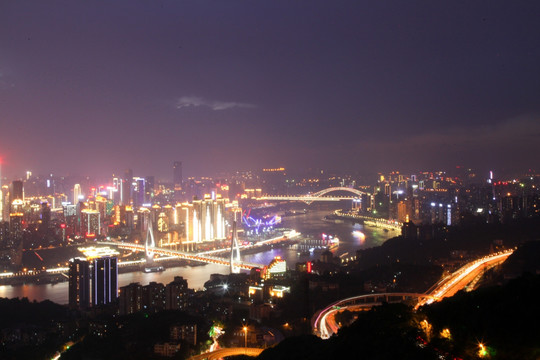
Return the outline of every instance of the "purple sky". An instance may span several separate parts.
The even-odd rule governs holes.
[[[509,170],[538,167],[540,135],[540,2],[532,1],[291,1],[35,1],[0,1],[0,155],[3,159],[3,174],[22,177],[23,171],[106,175],[131,167],[136,175],[155,175],[166,180],[172,176],[172,162],[181,159],[186,175],[211,175],[219,171],[280,166],[293,167],[316,167],[352,171],[440,169],[458,165]]]

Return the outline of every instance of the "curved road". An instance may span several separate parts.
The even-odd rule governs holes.
[[[368,294],[349,298],[338,301],[317,312],[312,319],[312,326],[315,334],[326,340],[338,331],[340,327],[336,324],[334,316],[337,312],[347,309],[354,311],[367,309],[381,304],[382,301],[389,302],[396,302],[417,299],[416,309],[423,305],[442,300],[443,298],[452,296],[457,292],[475,281],[475,279],[479,278],[484,270],[498,265],[502,263],[515,251],[512,249],[502,252],[492,254],[468,263],[453,273],[445,277],[424,294],[402,293]]]
[[[242,355],[252,356],[254,357],[259,355],[263,350],[259,348],[252,348],[240,347],[238,348],[224,348],[213,351],[190,357],[189,360],[204,360],[202,359],[214,360],[222,358],[229,356]]]

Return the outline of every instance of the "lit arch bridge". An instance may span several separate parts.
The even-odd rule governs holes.
[[[262,201],[268,200],[277,201],[302,201],[309,204],[315,201],[332,201],[351,200],[355,200],[359,199],[363,195],[369,196],[370,194],[366,192],[352,188],[346,187],[331,187],[317,192],[312,194],[296,196],[282,195],[284,196],[278,195],[274,196],[272,195],[266,195],[255,199]],[[356,196],[325,196],[326,194],[337,191],[348,192],[353,194]]]
[[[381,293],[377,294],[369,294],[361,295],[340,300],[331,304],[314,314],[311,321],[313,332],[322,338],[325,339],[338,332],[339,328],[334,319],[335,314],[343,310],[347,309],[351,311],[362,310],[366,310],[384,303],[416,303],[423,299],[433,299],[434,297],[430,295],[417,293]]]
[[[142,252],[149,251],[153,254],[158,254],[158,255],[174,257],[188,260],[201,262],[221,265],[230,267],[230,261],[223,258],[206,255],[201,255],[193,253],[188,253],[175,250],[156,247],[145,246],[145,244],[140,244],[125,242],[97,242],[101,245],[114,246],[122,249],[126,249],[134,251],[140,251]],[[249,263],[239,261],[241,262],[233,262],[234,267],[246,270],[250,270],[257,267],[261,268],[265,266],[261,264]]]
[[[231,356],[243,355],[255,357],[259,355],[264,349],[258,348],[238,347],[236,348],[227,348],[219,349],[214,351],[193,356],[187,360],[215,360]]]

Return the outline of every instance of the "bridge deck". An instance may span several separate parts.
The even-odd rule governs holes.
[[[230,262],[223,258],[204,255],[199,255],[175,250],[156,247],[148,247],[148,250],[156,254],[168,256],[173,256],[184,259],[208,263],[212,263],[226,266],[230,266]],[[129,249],[137,251],[144,251],[146,250],[144,245],[124,242],[97,242],[101,245],[116,246],[120,248]],[[234,262],[233,266],[248,270],[257,267],[262,267],[265,265],[245,262]]]

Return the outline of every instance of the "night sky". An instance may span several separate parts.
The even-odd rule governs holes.
[[[538,168],[540,148],[540,2],[534,1],[196,1],[14,1],[0,0],[0,152],[3,175],[22,177],[24,172],[92,175],[105,176],[131,167],[136,175],[171,179],[173,160],[183,161],[185,175],[212,175],[222,171],[281,166],[367,172],[397,169],[404,171],[447,169],[459,165],[503,171]]]

